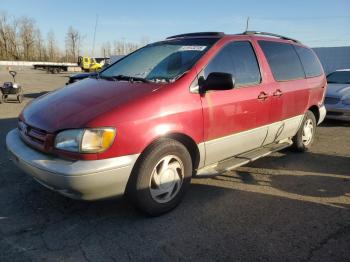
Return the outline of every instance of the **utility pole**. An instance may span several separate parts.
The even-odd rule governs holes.
[[[247,17],[246,24],[246,30],[244,31],[248,31],[249,25],[249,19],[251,18]]]
[[[98,15],[96,15],[96,19],[94,32],[93,39],[92,53],[92,57],[94,57],[95,42],[96,36],[97,27],[98,21]]]

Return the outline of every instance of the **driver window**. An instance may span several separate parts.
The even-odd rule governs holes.
[[[204,77],[206,78],[212,72],[221,72],[228,73],[232,74],[235,78],[235,82],[236,86],[241,86],[254,85],[260,83],[261,79],[261,75],[255,53],[249,41],[236,41],[228,44],[220,50],[218,54],[213,58],[204,70]]]

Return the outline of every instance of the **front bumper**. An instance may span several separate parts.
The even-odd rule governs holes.
[[[133,167],[139,155],[138,154],[100,160],[82,161],[84,160],[74,161],[66,160],[41,153],[27,146],[20,138],[18,129],[14,129],[7,134],[6,139],[7,148],[15,164],[26,173],[30,175],[40,183],[49,188],[71,198],[87,200],[95,200],[119,196],[123,195]]]

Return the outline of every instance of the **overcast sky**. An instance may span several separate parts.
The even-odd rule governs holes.
[[[64,48],[64,40],[67,29],[71,25],[85,35],[84,49],[87,53],[91,49],[96,16],[98,14],[98,20],[96,42],[96,53],[100,53],[100,44],[106,41],[122,40],[136,42],[140,42],[145,36],[153,42],[174,34],[199,31],[222,31],[226,33],[238,33],[244,31],[247,17],[250,17],[250,29],[277,33],[295,38],[312,47],[329,46],[350,46],[350,0],[338,0],[326,1],[322,0],[266,1],[259,1],[245,0],[241,1],[227,0],[197,1],[183,0],[169,1],[165,0],[145,1],[128,0],[124,1],[108,0],[103,1],[77,0],[61,0],[57,1],[37,0],[15,0],[7,1],[1,0],[0,11],[5,11],[10,15],[18,17],[24,15],[35,19],[44,36],[51,30],[54,31],[60,47]]]

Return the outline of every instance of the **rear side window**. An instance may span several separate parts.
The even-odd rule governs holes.
[[[258,41],[267,59],[275,79],[275,80],[280,81],[285,81],[298,79],[305,78],[305,74],[302,65],[298,56],[295,50],[291,44],[275,42],[271,41]]]
[[[206,78],[212,72],[221,72],[228,73],[232,74],[235,78],[235,82],[237,86],[251,85],[255,84],[260,83],[261,77],[258,63],[253,49],[250,43],[246,41],[240,41],[236,42],[233,42],[227,45],[213,58],[204,71],[204,77]]]
[[[322,69],[320,64],[315,54],[309,49],[304,47],[298,46],[294,46],[299,56],[305,71],[306,77],[313,77],[320,76],[322,73]]]

